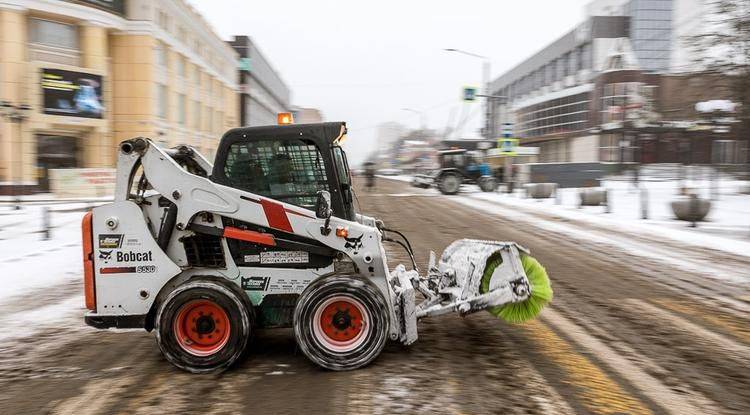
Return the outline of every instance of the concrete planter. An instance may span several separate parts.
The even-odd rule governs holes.
[[[739,189],[739,193],[745,195],[750,195],[750,183],[744,183],[740,185]]]
[[[557,183],[529,183],[524,185],[525,192],[527,197],[536,199],[540,199],[551,198],[557,190]]]
[[[679,220],[694,222],[703,221],[711,210],[711,200],[703,199],[695,195],[681,197],[677,200],[670,203],[675,217]]]
[[[607,204],[607,193],[606,189],[600,188],[585,188],[580,190],[579,195],[580,202],[580,206],[599,206]]]

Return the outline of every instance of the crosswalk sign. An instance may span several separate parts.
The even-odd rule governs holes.
[[[464,87],[463,92],[463,100],[466,102],[472,102],[476,100],[477,88],[475,87]]]
[[[499,155],[510,156],[514,156],[517,154],[516,149],[519,145],[519,139],[515,138],[499,138],[498,143]]]

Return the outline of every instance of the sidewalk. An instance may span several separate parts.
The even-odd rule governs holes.
[[[648,190],[648,220],[641,219],[640,192],[631,182],[620,180],[609,180],[602,183],[602,187],[610,190],[611,213],[605,213],[605,206],[590,206],[578,207],[578,189],[560,189],[560,199],[526,199],[522,188],[512,194],[502,193],[483,193],[475,186],[464,185],[459,196],[486,201],[517,210],[554,217],[562,221],[573,220],[600,226],[623,233],[637,233],[675,241],[689,245],[719,250],[736,255],[750,256],[750,195],[737,194],[743,182],[722,180],[718,200],[713,202],[713,206],[706,222],[699,222],[697,228],[691,228],[690,223],[674,219],[669,202],[677,198],[679,182],[646,179],[640,183]],[[688,181],[685,185],[696,190],[703,198],[710,195],[710,183],[703,181]],[[411,182],[410,176],[382,176],[381,179]],[[440,193],[434,188],[425,190],[414,188],[414,192]]]

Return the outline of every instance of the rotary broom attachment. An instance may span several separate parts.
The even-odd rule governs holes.
[[[520,256],[522,266],[529,283],[530,295],[527,299],[520,302],[510,303],[501,306],[489,308],[488,311],[495,316],[508,322],[517,324],[528,321],[539,315],[544,307],[553,299],[553,292],[549,278],[545,268],[534,258],[525,253],[521,253]],[[489,259],[483,274],[481,288],[481,292],[485,293],[489,291],[491,279],[495,270],[502,264],[503,260],[501,255],[494,255]]]
[[[506,242],[463,239],[454,242],[445,249],[437,263],[433,252],[430,256],[429,269],[426,276],[420,276],[416,268],[408,272],[403,265],[397,266],[389,275],[389,280],[395,294],[396,318],[400,327],[400,340],[405,344],[410,344],[417,340],[417,321],[424,318],[456,312],[462,315],[487,310],[498,317],[512,323],[520,323],[535,318],[552,298],[552,291],[546,271],[522,246],[512,242]],[[425,297],[420,303],[416,301],[416,292]]]

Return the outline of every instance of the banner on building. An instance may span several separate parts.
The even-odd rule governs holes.
[[[41,84],[45,114],[92,118],[102,118],[104,110],[102,95],[102,76],[98,75],[55,69],[44,68],[42,72]]]
[[[116,170],[111,168],[74,168],[70,169],[49,169],[50,190],[56,197],[67,198],[102,197],[113,196],[116,179]]]

